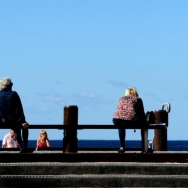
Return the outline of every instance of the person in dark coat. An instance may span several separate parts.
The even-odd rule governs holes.
[[[16,91],[12,91],[12,88],[13,84],[10,78],[3,78],[1,79],[0,80],[0,124],[6,124],[8,125],[10,129],[14,130],[17,135],[17,139],[20,146],[23,150],[27,148],[29,131],[28,130],[29,124],[26,122],[24,113],[21,101],[19,96],[17,92]],[[22,135],[21,133],[22,131]]]

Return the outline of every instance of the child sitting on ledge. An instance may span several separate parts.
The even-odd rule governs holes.
[[[43,130],[40,132],[39,139],[37,140],[36,147],[36,151],[41,148],[49,148],[50,146],[50,144],[47,133],[45,130]]]
[[[19,148],[19,145],[17,140],[17,136],[15,132],[13,131],[15,130],[10,129],[10,132],[4,136],[2,144],[2,148]]]

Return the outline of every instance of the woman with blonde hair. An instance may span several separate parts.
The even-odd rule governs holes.
[[[39,137],[38,141],[37,139],[36,147],[36,151],[41,148],[49,148],[50,146],[50,144],[47,133],[45,130],[41,130]]]
[[[138,95],[137,91],[135,87],[131,87],[127,89],[126,88],[125,95],[126,96],[130,95],[138,97]]]
[[[127,120],[136,120],[143,121],[144,124],[145,122],[145,115],[143,103],[141,98],[139,98],[137,91],[135,87],[129,87],[131,88],[127,88],[125,92],[125,96],[121,97],[119,100],[118,104],[117,109],[113,115],[113,119],[112,120],[115,125],[125,125]],[[125,137],[126,133],[125,129],[119,129],[118,132],[119,132],[120,146],[120,150],[117,152],[122,153],[125,151]]]

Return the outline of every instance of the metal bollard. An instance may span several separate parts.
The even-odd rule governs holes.
[[[64,106],[64,125],[70,127],[70,129],[66,129],[64,130],[63,147],[63,151],[64,153],[71,152],[77,152],[77,142],[78,144],[77,135],[77,129],[71,129],[78,125],[78,107],[75,105]]]
[[[167,151],[167,128],[165,129],[155,129],[154,134],[154,150],[159,151]],[[168,103],[164,103],[162,106],[162,110],[157,110],[154,112],[156,116],[156,123],[166,123],[168,128],[168,114],[170,111],[170,104]],[[163,109],[167,106],[167,111]]]

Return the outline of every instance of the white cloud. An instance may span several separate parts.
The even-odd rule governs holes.
[[[56,109],[60,107],[62,108],[63,106],[68,105],[76,105],[80,108],[89,111],[87,110],[91,111],[100,109],[100,105],[109,105],[114,104],[114,101],[109,99],[103,98],[98,95],[94,93],[87,93],[85,92],[75,93],[72,95],[68,97],[61,97],[60,95],[50,92],[46,93],[40,93],[39,95],[41,98],[43,102],[43,106],[37,107],[34,109],[32,108],[33,111],[40,113],[49,113],[53,112]],[[50,109],[49,107],[50,104]]]
[[[97,95],[93,94],[88,94],[81,92],[83,93],[78,94],[81,96],[87,98],[97,98]]]
[[[56,81],[55,84],[63,84],[63,82],[61,81]]]
[[[43,100],[54,103],[62,104],[64,102],[62,97],[60,95],[50,92],[44,94],[43,93],[39,93],[39,94],[42,99]]]
[[[35,114],[48,114],[54,111],[53,109],[52,111],[52,108],[45,106],[37,106],[35,107],[27,107],[26,106],[25,111]]]
[[[55,95],[57,94],[49,93],[51,94],[47,94],[43,96],[44,99],[49,101],[56,102],[61,102],[62,101],[62,97]]]
[[[128,83],[117,81],[111,80],[107,80],[108,83],[115,87],[120,87],[125,89],[130,86],[127,84]]]
[[[114,101],[106,99],[105,99],[101,97],[96,94],[92,93],[88,93],[82,92],[78,94],[73,94],[73,101],[79,106],[85,110],[96,110],[100,108],[100,105],[105,105],[103,104],[108,105],[114,103]]]

